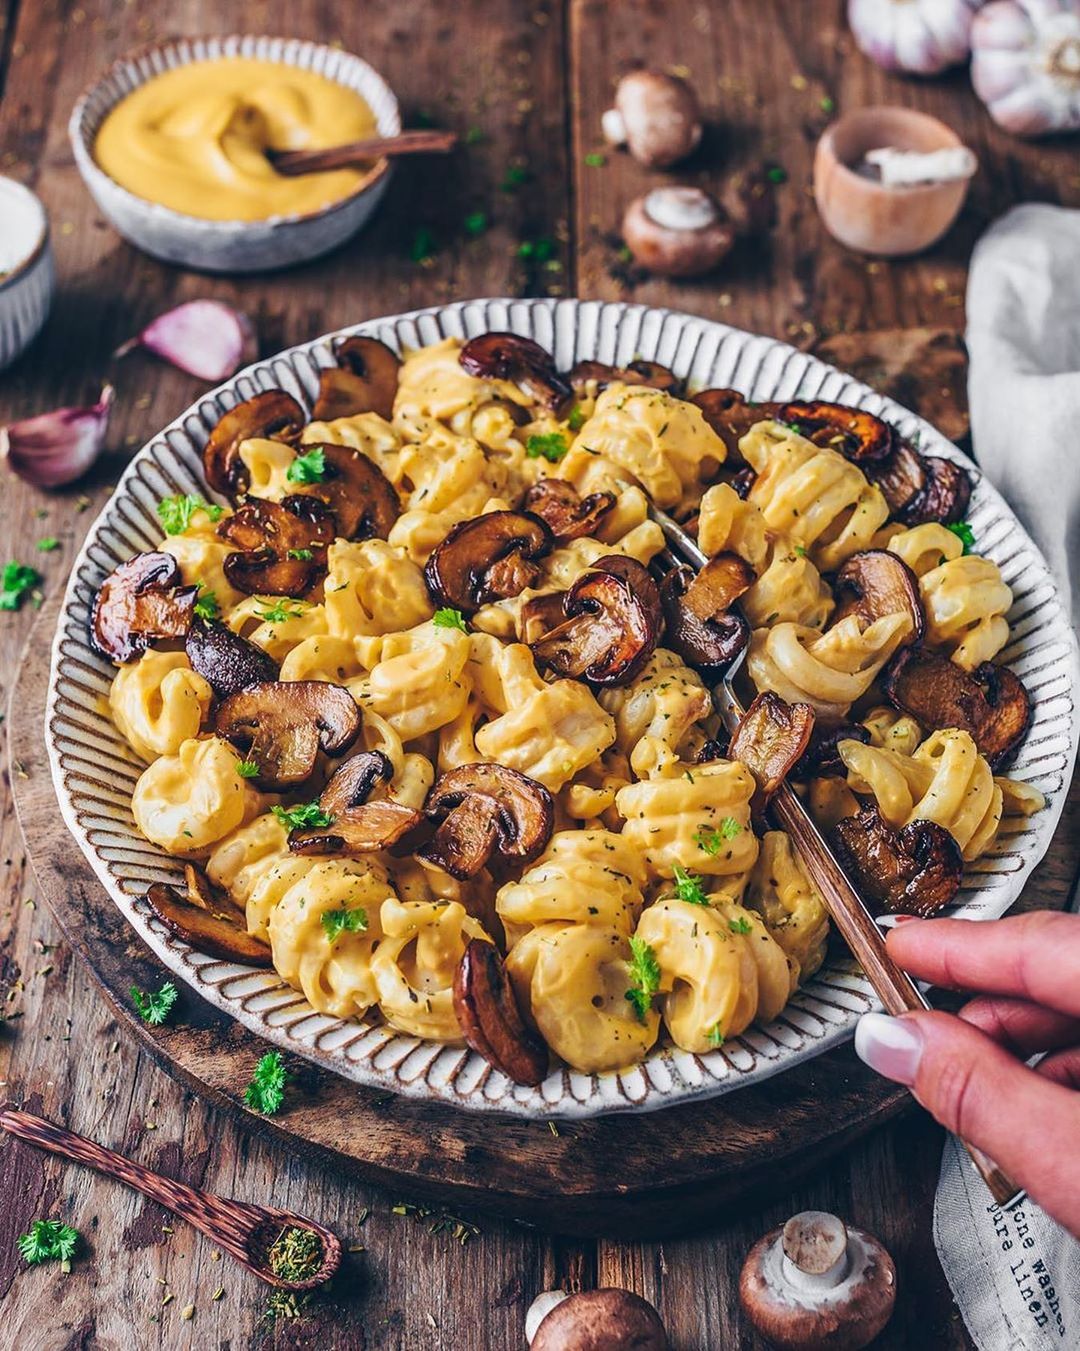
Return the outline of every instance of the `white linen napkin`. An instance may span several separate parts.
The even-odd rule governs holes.
[[[970,403],[974,446],[982,469],[1003,493],[1046,556],[1077,625],[1080,596],[1080,212],[1046,205],[1024,205],[1011,210],[980,240],[971,263],[967,295]],[[1007,1213],[998,1209],[956,1138],[950,1138],[944,1152],[934,1208],[934,1241],[945,1273],[969,1333],[981,1351],[1040,1351],[1080,1347],[1080,1244],[1030,1201]]]

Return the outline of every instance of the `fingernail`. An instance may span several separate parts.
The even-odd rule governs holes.
[[[898,1018],[879,1013],[864,1014],[856,1026],[855,1047],[857,1055],[870,1067],[888,1079],[909,1086],[914,1083],[923,1049],[923,1040],[918,1025],[905,1018]]]
[[[893,917],[894,924],[898,926],[905,923],[920,920],[920,916],[908,914],[898,914]]]

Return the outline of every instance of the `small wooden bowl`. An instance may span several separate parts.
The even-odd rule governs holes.
[[[962,141],[946,124],[929,115],[899,107],[881,106],[863,109],[840,118],[827,129],[818,143],[814,167],[814,193],[821,216],[828,231],[846,247],[866,254],[889,257],[920,253],[941,238],[954,222],[965,200],[970,179],[914,186],[888,187],[857,174],[853,167],[871,150],[886,147],[925,152],[960,146]]]

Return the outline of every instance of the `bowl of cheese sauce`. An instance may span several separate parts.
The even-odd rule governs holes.
[[[397,100],[380,76],[357,56],[316,43],[253,37],[162,42],[121,59],[77,103],[69,128],[78,167],[97,204],[124,237],[153,256],[201,270],[234,273],[281,268],[310,259],[338,246],[366,223],[384,194],[391,172],[389,161],[293,178],[276,172],[268,151],[324,148],[376,135],[389,136],[401,131]]]

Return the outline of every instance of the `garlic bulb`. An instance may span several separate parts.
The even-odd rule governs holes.
[[[862,51],[884,69],[932,76],[966,60],[970,52],[972,19],[983,0],[848,0],[848,20],[857,44]]]
[[[972,36],[973,51],[972,76],[975,89],[997,123],[1015,135],[1030,136],[1080,129],[1080,0],[993,0],[976,16]]]

